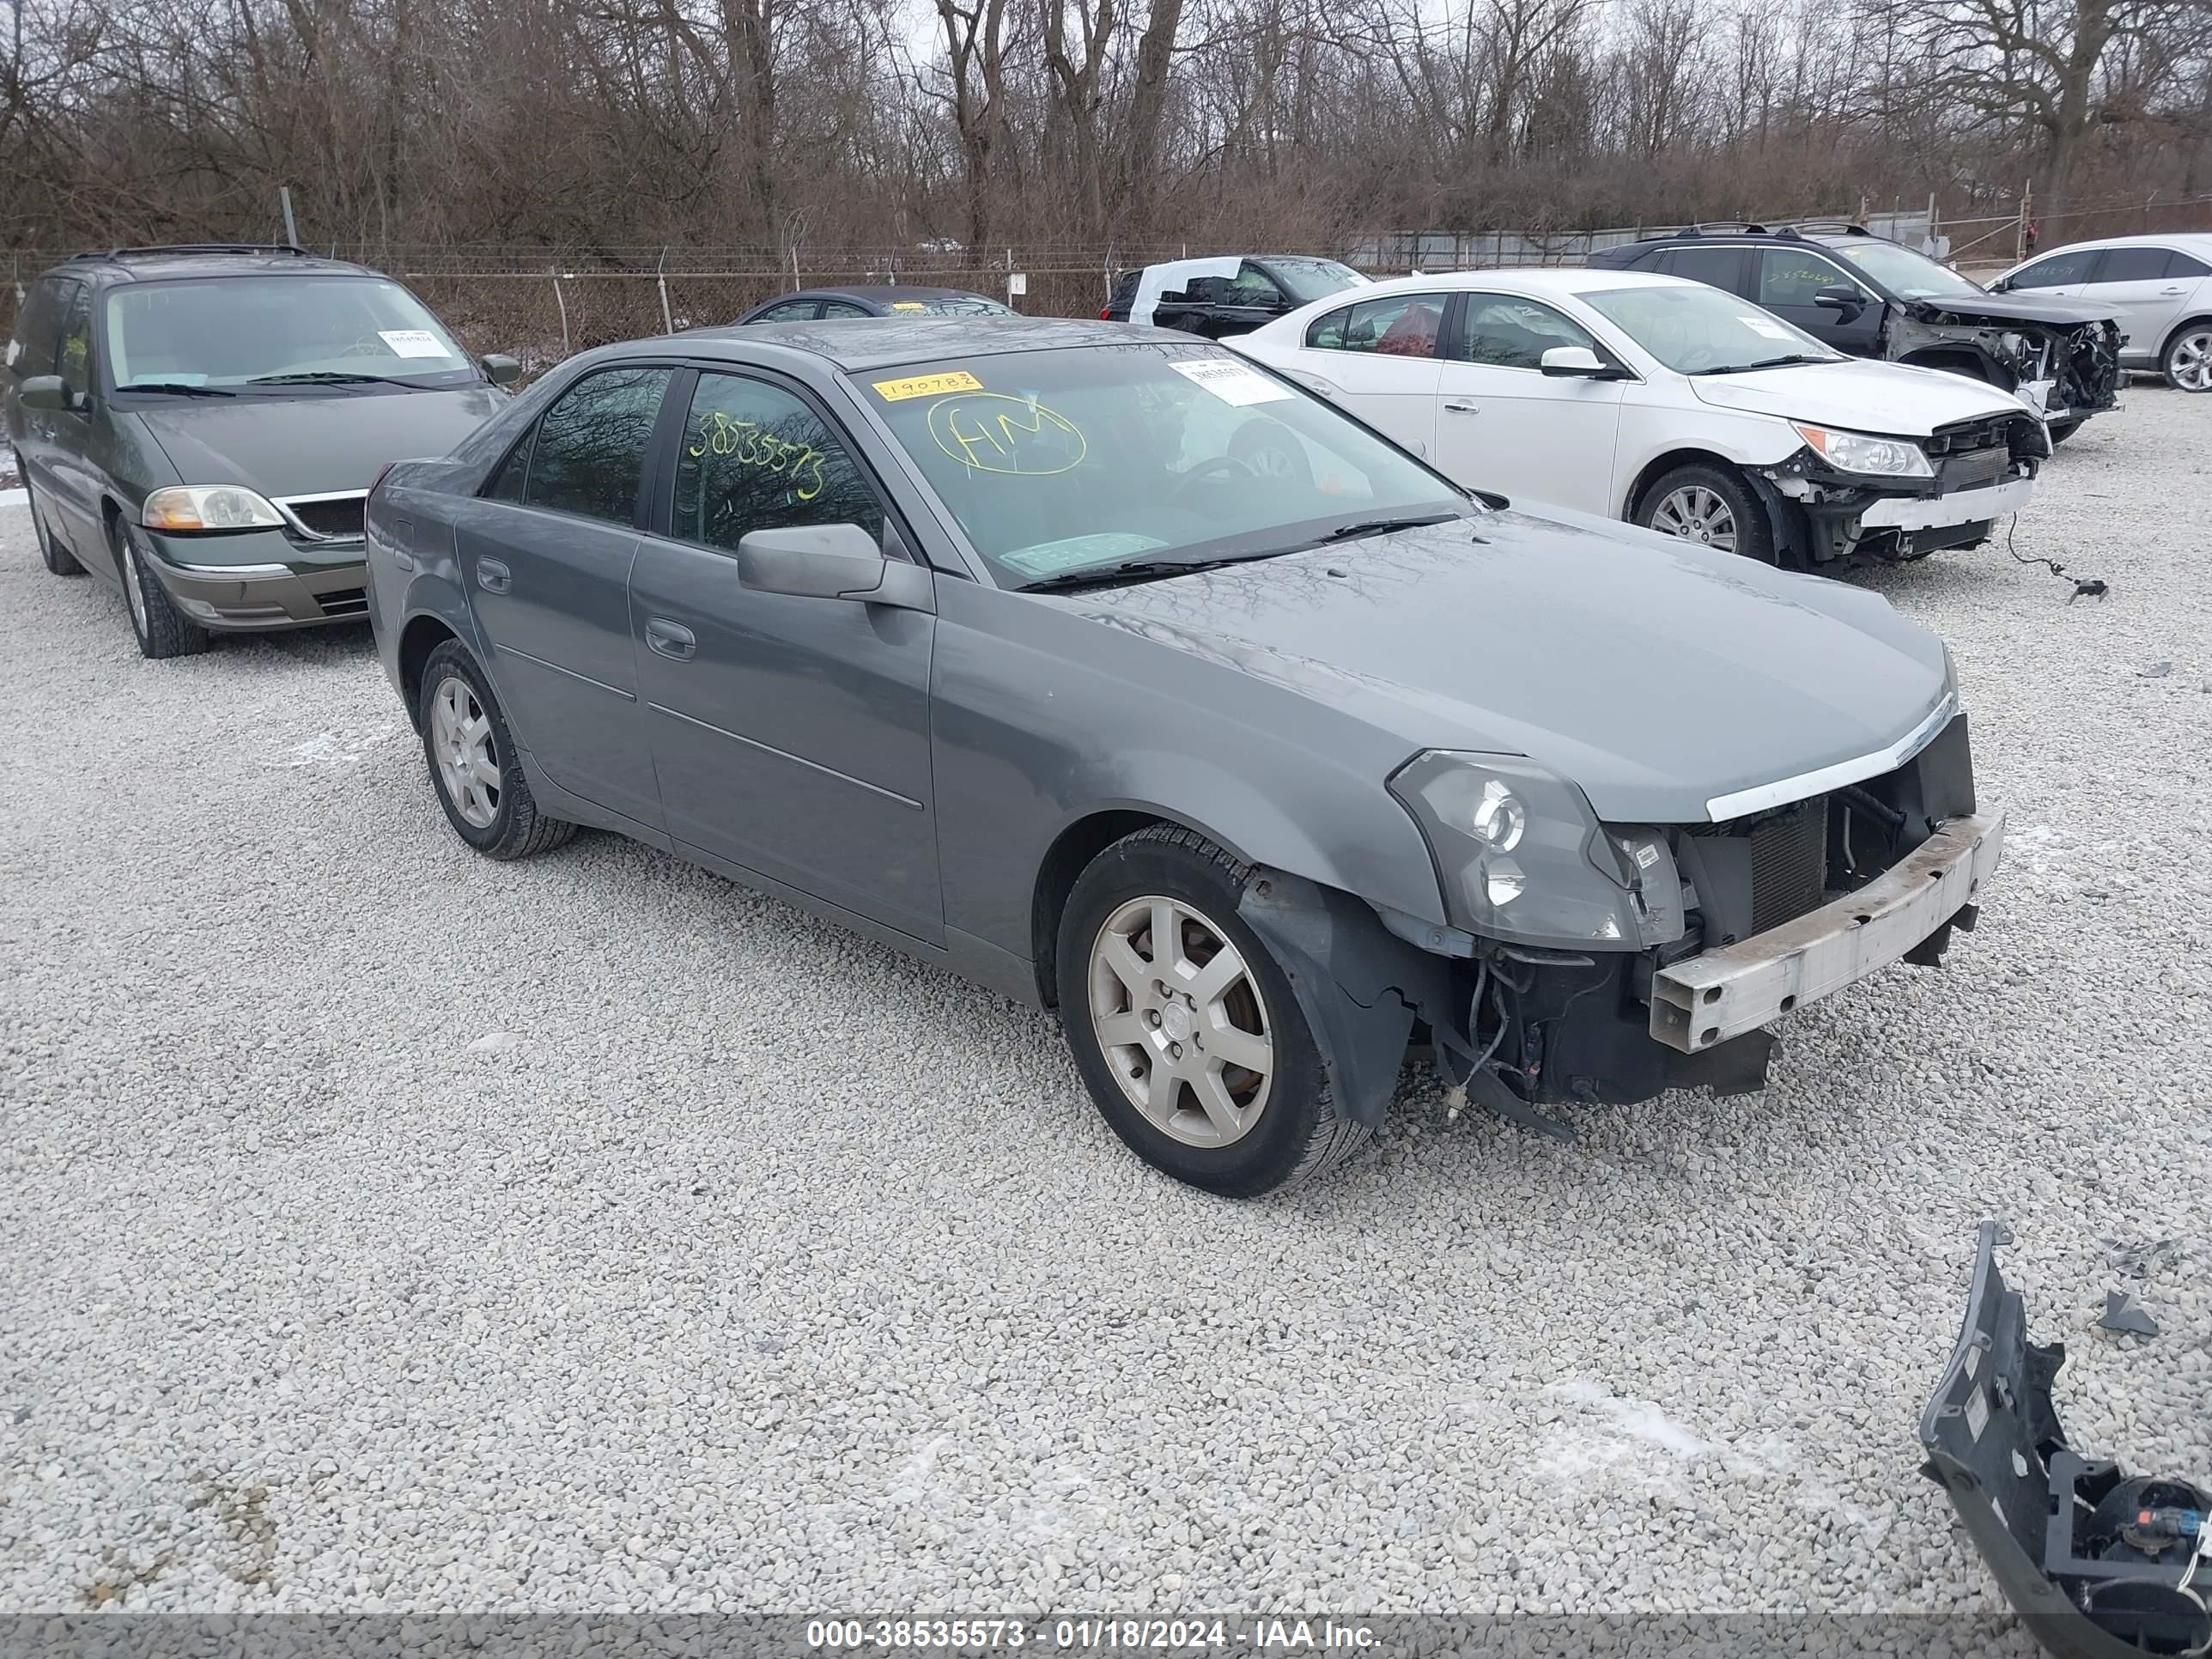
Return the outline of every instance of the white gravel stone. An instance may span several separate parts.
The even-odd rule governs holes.
[[[0,512],[0,1609],[943,1608],[1046,1602],[1132,1608],[1920,1610],[1988,1618],[1999,1599],[1917,1461],[1916,1416],[1958,1332],[1976,1223],[2003,1217],[2037,1334],[2069,1344],[2060,1406],[2078,1443],[2148,1468],[2212,1475],[2212,1249],[2203,1226],[2212,1140],[2212,403],[2142,383],[2055,459],[2016,544],[2112,586],[2100,603],[1991,545],[1867,579],[1952,642],[1972,708],[1982,790],[2012,809],[2012,855],[1945,972],[1899,969],[1794,1018],[1763,1097],[1572,1110],[1572,1146],[1516,1133],[1409,1083],[1384,1135],[1339,1180],[1280,1203],[1234,1206],[1167,1183],[1132,1160],[1089,1106],[1051,1021],[628,842],[594,835],[537,862],[492,865],[451,836],[364,631],[226,641],[198,659],[143,662],[112,590],[40,570],[21,509]],[[2094,1328],[2107,1289],[2133,1291],[2165,1334],[2117,1340]]]

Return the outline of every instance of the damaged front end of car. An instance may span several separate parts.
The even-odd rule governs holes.
[[[1893,470],[1878,474],[1840,465],[1811,440],[1778,464],[1747,471],[1767,510],[1775,545],[1807,568],[1839,562],[1855,565],[1899,562],[1986,541],[1996,521],[2021,509],[2032,495],[2033,477],[2052,448],[2045,422],[2023,410],[1947,424],[1925,439],[1882,441],[1901,453]]]
[[[1885,330],[1884,355],[1893,361],[1964,370],[2011,391],[2051,423],[2072,422],[2116,406],[2122,382],[2119,354],[2124,338],[2112,319],[2059,323],[2008,316],[1984,316],[1924,301],[1895,313]]]
[[[2212,1653],[2212,1617],[2203,1596],[2212,1584],[2212,1495],[2186,1480],[2124,1474],[2116,1460],[2084,1457],[2069,1445],[2053,1401],[2052,1385],[2067,1357],[2063,1344],[2035,1345],[2027,1340],[2022,1297],[2005,1284],[1994,1256],[2010,1235],[1991,1222],[1979,1230],[1972,1281],[1962,1333],[1919,1425],[1927,1474],[1944,1487],[1964,1528],[2011,1605],[2044,1649],[2061,1659],[2140,1659],[2143,1654],[2193,1656]]]
[[[1765,1087],[1776,1020],[1894,961],[1937,967],[1954,930],[1973,928],[1981,886],[2002,857],[2002,813],[1977,811],[1966,721],[1948,690],[1926,722],[1892,750],[1888,769],[1778,786],[1712,800],[1711,821],[1685,826],[1600,823],[1577,789],[1520,757],[1429,751],[1402,769],[1389,786],[1421,825],[1450,903],[1448,927],[1379,909],[1272,871],[1257,872],[1240,913],[1288,965],[1304,1012],[1340,1057],[1337,1099],[1364,1121],[1381,1121],[1417,1019],[1431,1038],[1437,1072],[1463,1097],[1529,1127],[1565,1134],[1541,1108],[1570,1103],[1634,1104],[1684,1086],[1739,1095]]]

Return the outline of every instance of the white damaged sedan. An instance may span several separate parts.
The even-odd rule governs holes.
[[[1996,523],[2025,507],[2051,442],[2044,423],[2007,393],[1953,374],[1845,356],[1749,301],[1698,282],[1614,270],[1536,270],[1464,272],[1401,279],[1331,296],[1225,343],[1328,396],[1473,489],[1612,517],[1791,568],[1840,568],[1838,562],[1895,561],[1984,542]]]

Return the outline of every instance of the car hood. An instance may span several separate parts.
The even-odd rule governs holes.
[[[2020,402],[1994,387],[1954,373],[1897,364],[1851,359],[1730,374],[1688,377],[1686,383],[1699,400],[1712,406],[1881,434],[1925,437],[1942,425],[2021,411]]]
[[[185,483],[240,483],[271,497],[367,489],[383,465],[394,459],[443,455],[506,401],[506,393],[488,385],[445,390],[220,401],[210,399],[137,411]]]
[[[1949,693],[1945,647],[1874,594],[1838,582],[1794,574],[1606,520],[1549,510],[1497,514],[1179,577],[1053,599],[1109,625],[1291,690],[1391,732],[1411,754],[1428,747],[1528,756],[1580,787],[1601,819],[1617,823],[1706,822],[1710,799],[1869,757],[1914,733]]]
[[[1910,302],[1915,313],[1942,312],[1967,319],[1985,318],[1994,320],[2036,322],[2064,328],[2118,318],[2118,311],[2090,301],[2053,298],[2014,293],[2003,295],[1983,294],[1925,298]]]

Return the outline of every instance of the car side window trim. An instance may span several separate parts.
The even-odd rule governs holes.
[[[679,379],[686,375],[680,399],[672,397],[665,402],[654,433],[647,474],[657,480],[643,532],[688,548],[728,556],[723,550],[707,548],[674,533],[674,500],[678,451],[699,381],[710,374],[749,380],[792,397],[816,417],[842,446],[848,459],[882,508],[885,522],[884,555],[930,569],[942,569],[924,556],[907,522],[907,515],[853,430],[851,422],[842,418],[809,386],[775,370],[751,363],[698,360],[683,366]],[[943,573],[965,576],[965,571],[951,570]]]

